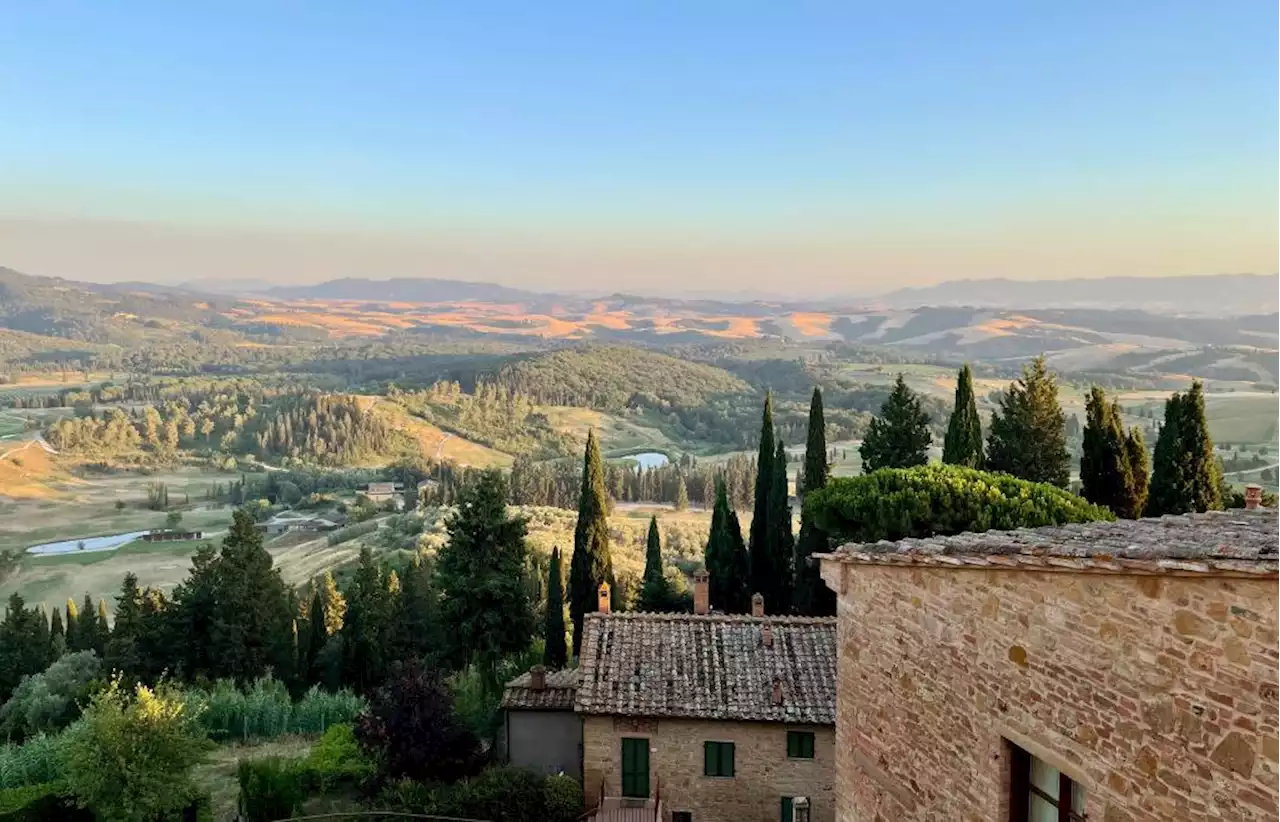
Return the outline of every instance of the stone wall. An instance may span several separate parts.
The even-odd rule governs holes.
[[[1008,820],[1009,743],[1016,744],[1085,785],[1088,820],[1099,822],[1155,820],[1245,822],[1277,819],[1277,577],[1248,578],[1205,573],[1163,574],[928,568],[825,561],[823,575],[839,596],[839,663],[837,783],[840,822],[922,822],[941,819],[986,822]]]
[[[792,726],[773,723],[664,719],[652,721],[589,715],[583,721],[585,792],[588,806],[594,806],[601,795],[621,795],[621,738],[641,737],[650,739],[650,792],[660,796],[666,811],[692,811],[694,822],[779,822],[782,796],[806,796],[812,801],[812,822],[831,822],[835,819],[834,776],[834,730],[829,726]],[[704,777],[704,741],[735,742],[735,777],[729,778]],[[815,755],[813,759],[787,759],[786,731],[803,730],[815,732]]]

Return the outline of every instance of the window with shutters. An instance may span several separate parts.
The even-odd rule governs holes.
[[[691,811],[673,811],[671,815],[671,822],[693,822],[693,815]]]
[[[787,731],[787,757],[795,759],[814,759],[814,752],[815,736],[813,732],[799,731]]]
[[[621,759],[622,757],[621,776],[623,797],[632,798],[649,798],[649,740],[645,738],[622,738]]]
[[[735,747],[733,742],[724,742],[706,741],[704,745],[704,775],[711,777],[734,777],[734,761]]]
[[[1065,774],[1011,743],[1010,822],[1085,822],[1085,793],[1083,787]]]

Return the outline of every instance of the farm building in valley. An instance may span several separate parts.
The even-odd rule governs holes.
[[[822,557],[822,577],[838,595],[839,701],[835,714],[837,818],[842,822],[954,820],[1139,822],[1145,820],[1272,822],[1277,819],[1277,511],[1257,509],[850,545]]]

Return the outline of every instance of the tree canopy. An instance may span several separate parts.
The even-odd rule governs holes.
[[[1034,482],[1046,482],[1061,488],[1068,487],[1070,479],[1070,457],[1066,446],[1065,419],[1059,400],[1056,379],[1048,372],[1044,357],[1040,356],[1024,368],[1022,377],[1011,384],[998,401],[999,409],[992,415],[986,457],[986,468]]]
[[[868,473],[884,468],[903,468],[927,464],[928,448],[932,440],[929,415],[923,410],[921,398],[906,385],[903,375],[899,374],[892,390],[881,409],[879,416],[872,420],[860,448],[863,471]]]
[[[1213,445],[1206,420],[1202,385],[1197,379],[1186,393],[1174,393],[1166,402],[1164,420],[1157,437],[1146,514],[1154,516],[1221,509],[1221,472],[1213,455]]]
[[[943,446],[942,463],[981,469],[985,461],[982,438],[981,423],[976,404],[971,367],[966,363],[958,374],[953,410],[949,420]]]
[[[600,584],[609,582],[611,590],[616,589],[609,543],[610,539],[607,517],[608,501],[606,496],[603,465],[597,439],[593,430],[588,433],[585,451],[573,554],[571,560],[569,583],[570,615],[573,622],[573,653],[577,656],[581,643],[584,614],[595,611]]]

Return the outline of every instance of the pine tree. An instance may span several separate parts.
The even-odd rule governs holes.
[[[603,468],[598,444],[593,430],[589,432],[585,451],[577,520],[569,580],[569,606],[573,627],[573,652],[577,657],[581,645],[584,615],[596,609],[599,586],[608,581],[611,590],[616,590],[610,550]]]
[[[452,658],[461,665],[476,663],[491,685],[499,661],[505,656],[527,650],[537,629],[528,571],[525,519],[508,515],[505,481],[499,470],[488,470],[462,491],[457,510],[445,524],[451,539],[437,554],[436,575],[442,622],[448,626]]]
[[[770,492],[770,557],[771,573],[768,586],[757,590],[764,596],[766,613],[784,615],[791,609],[792,560],[795,547],[787,470],[787,457],[783,443],[779,440],[776,446],[773,483]]]
[[[1132,510],[1133,479],[1131,474],[1125,436],[1120,419],[1120,408],[1113,402],[1109,402],[1102,387],[1092,386],[1086,405],[1086,421],[1083,433],[1083,444],[1080,465],[1081,495],[1090,502],[1107,507],[1119,516]]]
[[[1000,409],[993,414],[989,431],[986,459],[987,469],[1030,481],[1047,483],[1066,489],[1070,481],[1070,458],[1066,443],[1064,414],[1058,400],[1056,379],[1047,371],[1044,357],[1040,356],[1023,369],[1022,377],[1010,385],[999,401]]]
[[[803,473],[803,486],[797,489],[801,498],[804,493],[825,487],[828,479],[830,470],[827,458],[827,448],[825,432],[825,419],[822,393],[820,387],[815,387],[812,394],[809,415]]]
[[[420,554],[415,554],[410,565],[406,570],[398,603],[394,629],[395,634],[394,643],[399,658],[419,659],[434,663],[445,651],[439,615],[439,605],[431,570]]]
[[[981,424],[977,409],[970,366],[966,363],[959,372],[955,396],[955,405],[949,421],[942,454],[943,463],[981,469],[984,464]]]
[[[860,453],[864,474],[883,468],[904,468],[927,464],[931,435],[929,428],[930,417],[923,410],[920,397],[906,385],[903,375],[899,374],[893,388],[880,411],[880,415],[872,420],[860,448]]]
[[[1133,426],[1126,438],[1126,454],[1132,484],[1130,490],[1129,506],[1125,512],[1118,514],[1126,518],[1137,518],[1143,516],[1149,492],[1150,470],[1146,448],[1142,430],[1139,426]]]
[[[563,669],[567,663],[566,631],[564,613],[563,578],[561,553],[558,547],[554,547],[549,561],[548,570],[546,609],[544,620],[544,649],[543,664],[553,670]]]
[[[676,511],[683,511],[687,509],[689,505],[689,499],[685,480],[683,476],[678,476],[677,485],[674,503],[674,507]]]
[[[673,597],[673,592],[670,584],[666,577],[661,550],[660,534],[656,517],[651,517],[646,544],[645,564],[640,595],[637,605],[637,609],[644,612],[662,612],[671,609]]]
[[[361,548],[357,567],[345,596],[347,607],[343,626],[339,634],[341,638],[341,656],[340,667],[342,683],[361,693],[366,693],[383,681],[387,663],[386,653],[391,617],[384,577],[367,544]]]
[[[771,394],[767,393],[762,416],[752,519],[750,527],[749,552],[749,583],[748,598],[753,593],[762,593],[771,587],[777,572],[774,561],[775,549],[773,542],[775,530],[771,525],[770,517],[775,475],[776,444],[772,410]]]
[[[712,608],[723,613],[742,613],[748,610],[750,597],[748,560],[739,522],[728,501],[726,485],[723,479],[719,477],[716,484],[716,492],[710,531],[704,554],[704,564],[709,576],[709,601]]]
[[[130,572],[125,574],[119,594],[116,601],[115,624],[110,638],[106,644],[105,661],[108,669],[136,676],[140,669],[140,662],[138,644],[142,628],[142,599],[135,574]]]

